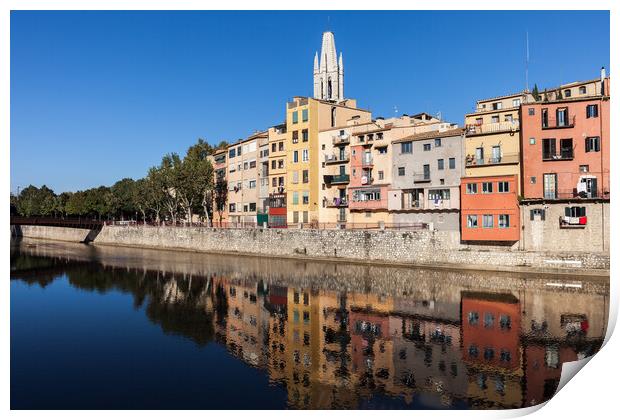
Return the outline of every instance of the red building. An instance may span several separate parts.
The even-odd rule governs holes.
[[[582,86],[575,86],[573,95],[568,88],[560,99],[551,100],[521,105],[521,114],[522,194],[525,199],[543,199],[548,200],[580,198],[609,198],[610,134],[610,123],[609,78],[602,77],[602,82],[594,84],[596,89],[583,96],[579,95],[579,88],[585,92],[589,82],[584,82]]]
[[[287,216],[286,197],[286,193],[273,193],[269,195],[268,223],[269,228],[287,228]]]
[[[465,241],[504,242],[517,242],[520,238],[520,216],[517,192],[518,175],[498,175],[496,176],[470,177],[461,179],[461,239]]]

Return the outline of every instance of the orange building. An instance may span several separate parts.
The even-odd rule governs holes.
[[[601,83],[595,84],[596,91],[586,96],[578,96],[574,94],[559,99],[521,105],[522,189],[524,199],[548,199],[546,200],[580,198],[608,198],[610,189],[609,178],[610,156],[610,123],[609,78],[603,78]],[[586,92],[586,83],[581,87],[575,86],[575,91],[581,88]]]
[[[465,241],[506,242],[517,242],[520,238],[520,216],[517,192],[518,182],[518,175],[498,175],[496,176],[472,177],[462,178],[461,191],[461,239]]]

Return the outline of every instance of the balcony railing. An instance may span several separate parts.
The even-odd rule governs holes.
[[[332,208],[337,208],[348,207],[348,202],[347,198],[334,197],[331,201],[327,198],[324,199],[325,207]]]
[[[570,128],[574,127],[576,118],[573,114],[566,119],[561,119],[559,120],[555,118],[550,118],[546,121],[543,120],[542,125],[542,129]]]
[[[592,191],[579,191],[575,188],[573,189],[561,189],[556,192],[552,191],[548,191],[544,193],[544,199],[548,200],[577,199],[593,199],[598,198],[605,199],[609,199],[610,195],[609,191],[601,190],[603,189]]]
[[[344,184],[349,183],[350,179],[350,178],[349,174],[340,174],[338,175],[324,175],[324,182],[327,184],[333,185],[340,184]]]
[[[347,133],[342,135],[338,135],[332,136],[332,142],[334,146],[349,144],[350,142],[350,137]]]
[[[325,164],[332,164],[343,163],[348,162],[350,158],[348,153],[343,153],[345,154],[330,154],[332,155],[325,154]]]
[[[510,154],[504,154],[500,156],[494,156],[487,158],[477,158],[471,155],[466,156],[466,167],[478,166],[489,165],[501,164],[512,163],[519,163],[519,153],[512,153]]]
[[[543,161],[564,160],[573,160],[574,158],[574,151],[572,150],[565,150],[567,151],[563,151],[559,154],[547,153],[543,153]]]
[[[429,182],[431,181],[431,177],[430,173],[425,173],[421,174],[415,174],[413,175],[413,179],[414,183],[422,183]]]
[[[466,126],[466,135],[478,135],[482,134],[503,132],[518,131],[519,129],[519,121],[505,121],[501,122],[482,124],[470,124]]]

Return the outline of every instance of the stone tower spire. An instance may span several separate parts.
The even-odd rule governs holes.
[[[338,101],[344,100],[343,85],[343,70],[342,53],[338,59],[333,32],[327,31],[323,33],[320,57],[320,63],[318,63],[318,54],[315,54],[314,67],[314,98],[323,100]]]

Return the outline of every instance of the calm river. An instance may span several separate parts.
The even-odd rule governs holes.
[[[432,409],[515,408],[538,404],[550,398],[557,388],[563,363],[593,355],[602,345],[608,315],[609,279],[399,268],[211,255],[25,240],[11,245],[11,409],[266,409],[291,408]]]

